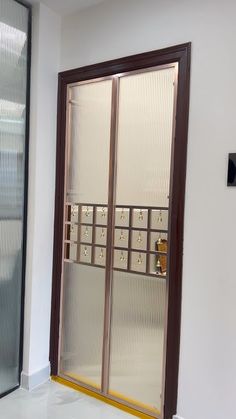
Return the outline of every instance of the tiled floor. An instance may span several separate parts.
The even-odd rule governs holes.
[[[130,415],[104,403],[61,385],[53,382],[50,382],[39,387],[31,392],[19,389],[4,398],[0,400],[0,418],[3,419],[86,419],[134,419],[134,416]]]

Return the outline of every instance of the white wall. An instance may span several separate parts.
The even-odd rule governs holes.
[[[33,11],[32,65],[31,88],[30,146],[29,167],[28,227],[27,244],[26,286],[25,305],[24,344],[23,375],[23,385],[30,388],[49,376],[49,342],[52,265],[54,209],[55,178],[56,129],[57,95],[57,77],[59,61],[60,41],[60,18],[53,12],[42,4],[34,6]]]
[[[235,266],[236,242],[236,224],[235,220],[236,200],[236,189],[226,187],[227,152],[236,151],[236,122],[235,111],[236,81],[235,77],[236,59],[235,51],[236,31],[235,21],[236,3],[232,0],[221,1],[217,0],[109,0],[99,5],[63,19],[62,34],[61,70],[89,64],[185,42],[192,41],[192,66],[186,202],[181,345],[178,404],[178,414],[185,419],[218,419],[235,417],[236,359],[236,333],[235,329],[236,307],[235,301],[236,289]]]

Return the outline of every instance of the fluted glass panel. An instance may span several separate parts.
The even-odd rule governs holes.
[[[27,30],[29,17],[27,8],[12,0],[0,0],[0,7],[0,394],[12,389],[19,384],[19,362],[21,295],[22,277],[22,244],[24,197],[24,189],[25,133],[26,101],[27,69],[27,49],[28,37]]]
[[[109,391],[110,395],[128,402],[145,411],[149,411],[155,415],[161,411],[161,401],[164,347],[164,334],[166,299],[167,258],[168,240],[168,215],[173,124],[175,67],[133,75],[128,75],[120,79],[118,119],[116,195],[116,227],[114,245],[112,309]],[[117,227],[124,224],[124,220],[128,222],[129,230]],[[129,214],[125,213],[124,206],[129,207]]]
[[[162,206],[168,206],[172,134],[173,116],[174,84],[175,72],[174,68],[160,70],[134,75],[121,78],[120,83],[118,124],[117,175],[117,185],[116,200],[117,204],[126,205],[133,205]]]
[[[112,84],[111,80],[107,80],[99,82],[81,85],[69,88],[69,95],[70,99],[69,106],[68,137],[69,141],[68,160],[68,172],[67,193],[68,199],[74,202],[91,203],[107,203],[108,197],[108,178],[110,135],[111,113],[111,94]]]
[[[74,379],[90,385],[96,388],[100,388],[101,382],[102,349],[103,335],[104,297],[104,290],[105,278],[103,269],[78,264],[66,263],[64,274],[63,299],[62,332],[61,360],[60,365],[61,372],[65,375]]]
[[[60,373],[75,380],[96,388],[101,388],[102,352],[104,316],[105,274],[107,236],[107,214],[111,115],[112,80],[106,80],[69,87],[68,98],[67,143],[67,158],[66,183],[65,224],[65,244],[63,286],[62,321],[60,358]]]
[[[166,285],[164,279],[158,279],[122,272],[114,272],[113,277],[113,297],[112,320],[112,339],[110,373],[110,394],[128,401],[141,407],[157,412],[160,408],[160,401],[162,378],[163,347],[165,307],[165,299]]]

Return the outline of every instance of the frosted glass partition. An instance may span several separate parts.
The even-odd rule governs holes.
[[[104,274],[104,270],[79,264],[65,263],[64,284],[63,292],[64,296],[63,317],[63,344],[61,352],[61,371],[70,377],[99,389],[101,385],[102,351],[103,333],[104,299],[104,285],[105,279]]]
[[[164,334],[167,266],[168,228],[168,217],[171,153],[173,121],[175,67],[140,74],[124,76],[120,80],[118,118],[117,149],[116,210],[112,307],[109,394],[155,414],[161,410],[162,375],[164,351]]]
[[[107,242],[108,192],[111,107],[112,85],[111,79],[99,82],[79,85],[70,87],[68,93],[68,116],[67,123],[68,133],[67,152],[68,160],[66,187],[65,218],[65,235],[62,320],[60,359],[60,372],[59,373],[100,390],[101,385],[102,355],[104,313],[105,279],[106,249]]]
[[[175,77],[175,67],[134,75],[120,78],[118,124],[117,160],[116,204],[122,205],[165,206],[169,206],[169,189],[173,120],[174,83]]]
[[[29,13],[27,8],[12,0],[1,0],[0,5],[0,128],[0,395],[19,385],[19,366],[21,313],[22,263],[23,230],[25,162],[26,102],[27,78],[27,65],[28,25]]]
[[[68,170],[67,197],[68,201],[83,203],[107,203],[108,199],[109,154],[110,142],[111,99],[112,80],[107,80],[96,83],[92,83],[76,86],[70,88],[68,93],[69,97],[69,109],[68,134],[69,138],[68,151]]]
[[[158,417],[162,409],[162,395],[166,302],[168,271],[167,257],[168,249],[169,199],[176,69],[173,65],[136,73],[120,74],[110,77],[68,85],[67,98],[66,160],[65,185],[63,261],[62,266],[62,302],[59,358],[59,375],[104,394],[108,398],[121,402],[142,412]]]
[[[165,279],[154,279],[149,277],[122,272],[114,272],[113,277],[113,298],[112,321],[112,339],[110,373],[110,394],[157,413],[160,408],[160,398],[162,382],[162,373],[163,351],[165,300],[165,296],[166,288]]]

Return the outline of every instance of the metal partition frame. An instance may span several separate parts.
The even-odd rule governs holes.
[[[187,146],[190,68],[190,57],[191,43],[181,45],[93,65],[60,73],[58,81],[58,114],[57,137],[56,186],[55,209],[54,252],[52,298],[51,334],[50,357],[53,376],[57,376],[58,370],[59,335],[60,321],[61,279],[62,269],[64,210],[65,159],[66,141],[66,119],[67,89],[68,85],[75,84],[105,77],[112,77],[118,81],[118,76],[126,75],[130,72],[147,71],[156,67],[178,64],[178,83],[175,126],[175,146],[172,152],[171,185],[171,213],[169,223],[169,245],[168,264],[169,280],[167,284],[167,315],[164,372],[164,385],[163,418],[168,419],[176,413],[178,378],[181,305],[182,271],[183,231],[185,185]],[[111,270],[111,255],[107,258],[106,293],[109,297],[111,284],[109,271]],[[110,168],[109,191],[113,188],[115,169],[115,161],[113,157],[110,161]],[[108,207],[110,207],[108,224],[112,228],[113,218],[112,212],[113,204],[113,196],[110,192]],[[104,345],[103,361],[104,369],[106,372],[108,368],[107,362],[109,351],[109,343]],[[113,106],[117,107],[118,99],[117,81],[113,82]],[[114,117],[112,124],[111,147],[115,147],[115,131],[116,121]],[[106,298],[106,311],[110,312],[110,298]],[[108,384],[103,378],[102,387],[105,394]],[[108,324],[109,320],[105,320],[106,331],[110,329]],[[105,341],[109,342],[109,336],[105,335]],[[103,377],[108,376],[103,370]],[[115,155],[114,149],[110,156]]]

